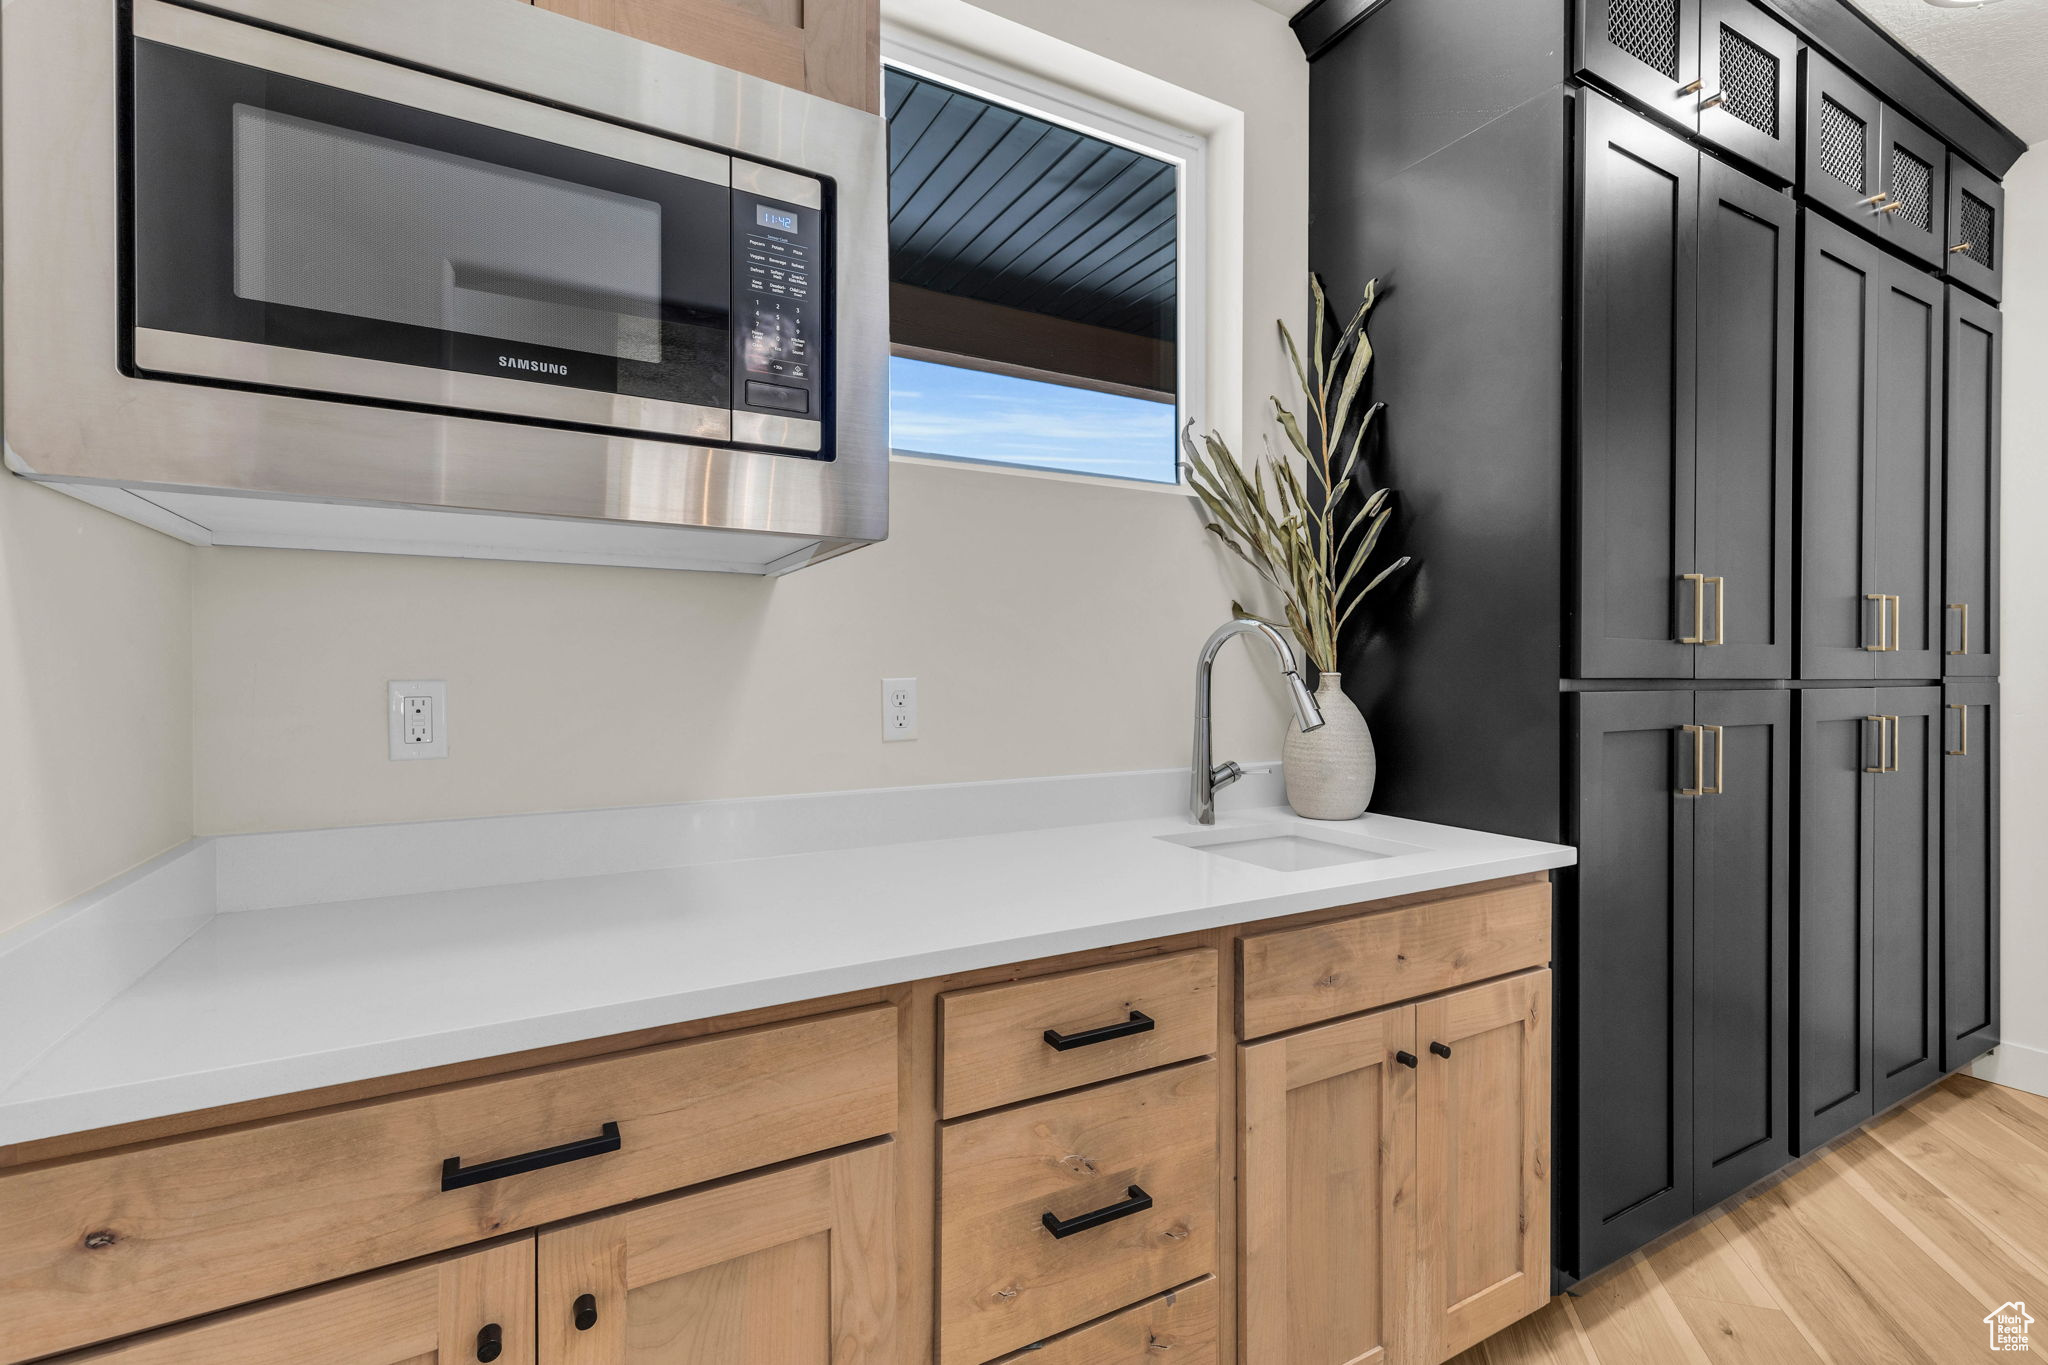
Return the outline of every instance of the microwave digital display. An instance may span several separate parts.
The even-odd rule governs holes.
[[[756,225],[777,231],[794,235],[800,231],[798,214],[792,211],[761,205],[756,207]]]

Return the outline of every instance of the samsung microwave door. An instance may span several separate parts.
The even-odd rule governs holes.
[[[393,65],[333,55],[257,29],[229,30],[245,50],[205,51],[137,34],[133,49],[131,132],[133,366],[136,372],[698,440],[733,440],[733,200],[728,155],[597,122]]]

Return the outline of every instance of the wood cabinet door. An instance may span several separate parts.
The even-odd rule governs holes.
[[[1876,301],[1878,334],[1877,415],[1872,444],[1874,495],[1870,591],[1890,595],[1888,620],[1879,636],[1887,648],[1873,655],[1877,678],[1934,680],[1941,676],[1943,659],[1942,538],[1944,402],[1945,290],[1939,281],[1904,263],[1888,260]]]
[[[1792,30],[1747,0],[1699,0],[1699,133],[1703,139],[1748,162],[1781,184],[1796,178],[1798,155],[1797,76],[1798,40]]]
[[[1240,1128],[1241,1358],[1245,1365],[1392,1365],[1420,1359],[1413,1316],[1402,1288],[1411,1281],[1415,1250],[1416,1010],[1404,1006],[1242,1046]]]
[[[1800,677],[1866,680],[1876,675],[1874,646],[1885,643],[1889,619],[1884,602],[1866,596],[1883,590],[1873,587],[1870,553],[1876,518],[1874,435],[1878,415],[1880,311],[1887,279],[1897,267],[1879,248],[1809,211],[1801,213],[1804,242],[1801,410],[1801,546]]]
[[[870,112],[879,112],[880,102],[879,0],[534,0],[543,8]]]
[[[1799,695],[1799,831],[1796,894],[1795,1148],[1802,1153],[1851,1128],[1874,1112],[1870,1060],[1873,929],[1873,815],[1870,788],[1889,741],[1878,718],[1878,689],[1807,689]]]
[[[1948,164],[1947,232],[1943,262],[1948,278],[1997,303],[2001,297],[2004,236],[2004,191],[1997,181],[1952,152]]]
[[[1873,777],[1872,1021],[1871,1034],[1874,1107],[1878,1112],[1938,1079],[1940,1072],[1942,711],[1938,687],[1877,688],[1876,704],[1891,732],[1884,770]]]
[[[1421,1335],[1429,1360],[1446,1360],[1542,1306],[1550,1296],[1551,973],[1545,969],[1430,1000],[1414,1006],[1418,1057],[1415,1208],[1427,1327]]]
[[[1810,46],[1801,50],[1801,112],[1799,188],[1803,197],[1843,217],[1873,237],[1883,232],[1874,215],[1886,191],[1879,152],[1883,106],[1877,97]]]
[[[369,1275],[135,1338],[119,1345],[64,1357],[53,1365],[409,1365],[463,1365],[486,1360],[502,1365],[535,1365],[534,1297],[535,1253],[533,1239],[527,1238]]]
[[[1576,67],[1582,75],[1613,90],[1649,112],[1689,132],[1697,130],[1700,97],[1695,83],[1700,71],[1698,0],[1578,0]]]
[[[1712,158],[1700,158],[1696,459],[1696,567],[1710,582],[1708,643],[1693,650],[1695,676],[1706,678],[1785,678],[1791,674],[1794,614],[1792,537],[1795,456],[1794,317],[1797,298],[1797,207],[1791,198]]]
[[[1954,1071],[1998,1043],[2000,1014],[1999,783],[2000,716],[1995,682],[1950,683],[1944,690],[1942,866],[1943,1071]]]
[[[1945,491],[1946,495],[1942,650],[1946,677],[1995,677],[1999,671],[2000,616],[1999,539],[2002,324],[2001,312],[1953,285],[1947,292]]]
[[[1880,118],[1880,153],[1887,199],[1875,217],[1887,242],[1923,264],[1938,268],[1946,264],[1948,150],[1940,140],[1887,104]]]
[[[1695,720],[1709,729],[1706,745],[1713,755],[1710,793],[1694,801],[1694,1075],[1693,1208],[1703,1210],[1781,1167],[1790,1155],[1790,925],[1792,721],[1790,691],[1729,691],[1696,693]]]
[[[1707,594],[1681,576],[1696,572],[1694,485],[1699,153],[1671,133],[1595,94],[1580,97],[1579,451],[1578,674],[1585,677],[1691,677],[1695,642],[1706,637]]]
[[[1711,748],[1694,746],[1692,693],[1682,691],[1579,693],[1570,699],[1579,776],[1571,839],[1580,849],[1574,911],[1561,919],[1560,960],[1566,971],[1571,1030],[1559,1049],[1560,1086],[1575,1139],[1564,1175],[1570,1192],[1562,1202],[1568,1269],[1582,1278],[1690,1217],[1693,1210],[1694,799],[1679,793],[1697,788],[1696,754],[1711,763]]]
[[[877,1365],[896,1361],[893,1328],[895,1281],[893,1144],[882,1143],[544,1230],[539,1236],[539,1360],[546,1365]]]

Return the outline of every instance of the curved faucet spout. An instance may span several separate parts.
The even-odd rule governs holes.
[[[1238,634],[1257,634],[1266,639],[1277,655],[1299,727],[1306,733],[1325,723],[1316,701],[1300,677],[1293,648],[1277,630],[1263,622],[1240,617],[1222,625],[1208,638],[1198,659],[1196,686],[1196,707],[1191,784],[1191,813],[1200,824],[1214,824],[1214,792],[1244,775],[1236,763],[1216,764],[1213,757],[1211,715],[1212,676],[1214,662],[1225,642]]]

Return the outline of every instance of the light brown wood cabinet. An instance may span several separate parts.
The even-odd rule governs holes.
[[[452,1365],[481,1360],[497,1365],[536,1365],[534,1329],[534,1243],[528,1238],[453,1256],[426,1261],[143,1337],[118,1346],[68,1357],[64,1365],[359,1365]]]
[[[1246,1045],[1241,1054],[1242,1365],[1434,1365],[1540,1306],[1548,1298],[1550,972],[1543,970]]]
[[[1549,1290],[1550,888],[1537,876],[924,980],[421,1075],[167,1121],[166,1130],[83,1135],[56,1149],[0,1151],[0,1365],[542,1365],[1148,1365],[1436,1365],[1543,1304]]]
[[[542,1231],[538,1241],[540,1365],[881,1365],[894,1361],[894,1153],[883,1143]]]
[[[737,70],[871,112],[880,110],[879,0],[535,0],[540,7]]]

